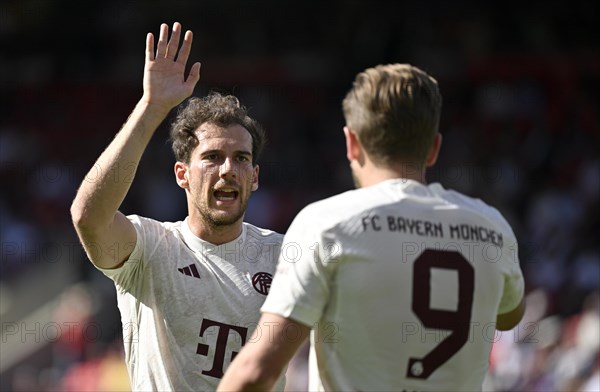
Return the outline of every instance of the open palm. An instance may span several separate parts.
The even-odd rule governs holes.
[[[185,75],[186,64],[190,53],[193,36],[191,31],[186,32],[183,43],[179,49],[179,44],[181,33],[181,25],[176,22],[173,26],[173,30],[170,38],[167,43],[169,29],[167,24],[161,25],[159,38],[155,54],[154,47],[154,37],[152,33],[148,33],[146,41],[146,54],[143,85],[144,89],[144,97],[147,102],[170,110],[192,94],[194,88],[199,79],[200,63],[194,63],[186,80]]]

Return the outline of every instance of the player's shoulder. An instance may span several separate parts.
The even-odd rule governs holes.
[[[167,236],[172,234],[177,236],[181,231],[183,221],[161,221],[151,218],[135,214],[127,215],[127,217],[132,224],[138,229],[138,232],[147,233],[151,232],[160,235]]]
[[[476,197],[470,196],[452,189],[446,189],[441,184],[435,183],[430,185],[430,189],[447,203],[454,205],[458,208],[468,211],[484,220],[485,220],[497,226],[505,231],[512,232],[510,225],[500,211],[495,207]]]
[[[262,242],[276,242],[281,243],[283,240],[283,234],[281,234],[272,230],[259,227],[245,221],[243,224],[246,231],[246,238],[253,239]]]
[[[154,226],[159,226],[163,227],[167,230],[171,230],[180,227],[183,221],[161,221],[151,218],[135,214],[127,215],[127,217],[132,223],[141,225]]]
[[[295,220],[307,223],[316,229],[322,229],[327,226],[333,226],[349,220],[382,203],[382,195],[377,189],[377,185],[372,187],[360,188],[346,191],[308,204],[298,214]]]
[[[358,190],[350,190],[309,203],[300,211],[299,215],[307,215],[322,216],[324,212],[330,214],[335,213],[342,213],[349,210],[346,208],[351,205],[355,197],[361,193],[359,188]]]
[[[426,197],[428,192],[423,184],[412,180],[398,178],[382,181],[370,186],[349,190],[309,204],[305,209],[309,213],[317,214],[328,213],[326,214],[337,213],[343,215],[350,215],[358,211],[363,211],[368,210],[380,205],[384,205],[408,198],[417,197]]]

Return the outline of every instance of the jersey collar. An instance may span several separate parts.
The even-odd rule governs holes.
[[[218,245],[213,244],[198,237],[192,232],[189,226],[188,218],[187,216],[181,225],[181,231],[184,242],[195,252],[206,254],[217,253],[224,249],[231,249],[234,245],[240,246],[244,243],[247,229],[247,225],[244,221],[242,224],[242,231],[240,235],[232,241]]]

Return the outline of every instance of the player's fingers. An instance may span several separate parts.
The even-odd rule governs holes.
[[[146,53],[145,51],[146,57],[146,61],[153,61],[154,59],[154,37],[152,33],[148,33],[146,39]]]
[[[188,77],[185,83],[194,87],[199,80],[200,79],[200,75],[201,63],[197,62],[195,63],[194,63],[190,70]]]
[[[176,61],[181,64],[184,65],[186,64],[190,54],[193,37],[193,33],[192,32],[188,30],[185,34],[183,43],[181,48],[179,51]]]
[[[163,23],[160,28],[160,33],[156,51],[156,54],[155,58],[157,58],[164,57],[166,53],[167,49],[168,27],[168,25]]]
[[[177,54],[180,39],[181,31],[181,23],[175,22],[173,26],[172,32],[167,47],[166,57],[170,59],[174,60]]]

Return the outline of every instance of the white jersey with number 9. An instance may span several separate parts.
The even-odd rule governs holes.
[[[261,311],[282,315],[312,327],[310,363],[310,390],[404,390],[409,391],[458,390],[480,390],[488,366],[492,343],[497,339],[495,324],[497,315],[515,309],[524,295],[524,282],[517,255],[517,243],[511,228],[498,211],[479,200],[445,189],[439,184],[423,185],[413,180],[387,180],[374,186],[350,191],[310,205],[297,216],[285,236],[277,271],[268,297]]]

